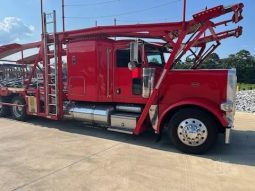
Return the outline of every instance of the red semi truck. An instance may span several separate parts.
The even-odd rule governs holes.
[[[21,51],[22,58],[16,61],[16,64],[21,64],[25,69],[29,64],[30,68],[29,73],[24,71],[21,87],[0,86],[0,117],[9,115],[18,120],[27,120],[28,116],[38,116],[54,120],[59,120],[65,118],[74,119],[94,124],[106,128],[107,130],[138,135],[151,128],[160,136],[166,128],[172,143],[183,152],[192,153],[202,153],[208,150],[214,143],[218,133],[225,133],[225,142],[229,143],[230,130],[233,126],[235,109],[236,73],[235,69],[214,70],[208,69],[198,69],[200,64],[220,45],[220,41],[229,37],[239,37],[243,31],[241,27],[221,32],[216,31],[217,27],[226,25],[230,23],[238,23],[242,18],[242,10],[244,6],[242,3],[226,7],[221,5],[198,13],[193,16],[192,20],[172,23],[140,24],[132,25],[104,26],[61,32],[56,32],[56,15],[54,11],[51,15],[52,21],[48,19],[49,14],[43,13],[43,29],[41,41],[27,44],[8,44],[0,47],[0,59]],[[175,65],[189,52],[193,55],[191,69],[176,69]],[[39,48],[39,53],[28,57],[23,57],[23,51],[32,48]],[[231,19],[214,23],[213,19],[229,13],[234,13]],[[62,61],[66,57],[67,67]],[[53,24],[49,32],[49,24]]]

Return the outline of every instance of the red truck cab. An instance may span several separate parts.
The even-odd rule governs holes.
[[[69,108],[68,115],[78,119],[87,121],[87,115],[91,112],[90,108],[105,105],[97,110],[107,110],[109,116],[104,124],[110,126],[110,130],[140,134],[150,126],[154,129],[155,133],[160,134],[164,127],[172,130],[169,134],[175,142],[176,146],[182,145],[182,150],[189,151],[191,146],[193,152],[195,146],[205,142],[213,134],[214,138],[218,132],[224,132],[233,125],[234,101],[230,96],[235,94],[236,78],[235,70],[219,70],[185,69],[187,70],[173,69],[169,70],[156,97],[155,103],[150,108],[148,119],[144,123],[142,128],[137,128],[138,117],[142,112],[150,96],[153,89],[159,80],[170,53],[168,49],[159,43],[149,43],[139,40],[137,53],[133,53],[130,45],[136,41],[124,40],[117,41],[113,40],[102,40],[95,39],[75,42],[69,42],[67,49],[68,79],[68,90],[67,98],[76,104]],[[136,68],[130,68],[130,55],[136,54],[138,55]],[[130,126],[124,122],[130,120],[135,122]],[[115,116],[119,124],[111,124],[112,120],[116,121]],[[92,116],[89,120],[98,123]],[[230,108],[226,111],[226,104]],[[211,141],[215,141],[213,137]],[[230,109],[232,114],[229,113]]]

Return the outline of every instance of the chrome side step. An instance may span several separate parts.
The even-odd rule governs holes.
[[[226,127],[225,136],[225,144],[230,144],[231,130],[231,129],[229,126],[227,129]]]
[[[129,129],[114,127],[110,127],[108,128],[107,129],[107,130],[121,133],[129,134],[133,134],[133,130]]]

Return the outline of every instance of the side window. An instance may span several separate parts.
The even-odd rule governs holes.
[[[130,50],[128,49],[120,49],[116,51],[116,59],[117,67],[128,67],[128,63],[130,62]],[[141,56],[139,51],[138,60],[139,61],[137,62],[142,63],[142,61]],[[140,69],[141,65],[141,64],[139,64],[138,66]]]
[[[152,65],[161,65],[165,64],[164,61],[164,57],[161,52],[147,52],[147,59],[149,64]]]
[[[130,62],[130,53],[129,49],[119,49],[121,50],[117,50],[116,53],[116,59],[117,67],[128,67],[128,63]]]
[[[148,61],[149,63],[153,63],[161,65],[163,62],[162,63],[162,59],[161,55],[157,54],[153,55],[148,55]]]

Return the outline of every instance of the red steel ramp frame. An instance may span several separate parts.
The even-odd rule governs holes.
[[[237,23],[243,19],[242,12],[244,5],[241,3],[226,7],[222,5],[203,11],[193,15],[193,19],[189,21],[168,23],[146,24],[127,25],[109,26],[102,26],[56,33],[55,36],[51,35],[48,35],[48,39],[49,43],[57,37],[58,47],[58,58],[61,58],[65,53],[61,46],[72,40],[79,40],[93,38],[124,37],[159,39],[165,41],[168,46],[172,48],[172,51],[169,59],[165,66],[160,78],[157,83],[155,88],[147,102],[134,133],[139,135],[143,130],[142,126],[148,114],[148,112],[152,104],[155,104],[158,92],[165,78],[167,73],[172,67],[175,61],[179,59],[189,51],[193,53],[195,57],[194,69],[205,60],[208,55],[209,55],[220,45],[220,41],[226,38],[233,37],[239,37],[242,33],[242,27],[237,27],[236,29],[228,30],[221,32],[216,32],[215,29],[219,26],[227,25],[229,23]],[[21,50],[37,47],[40,49],[38,54],[32,57],[20,60],[16,63],[33,64],[33,69],[31,73],[27,84],[28,85],[39,62],[43,61],[44,55],[43,46],[43,41],[38,42],[21,45],[15,44],[7,45],[0,47],[0,60],[4,57],[12,54]],[[215,23],[212,20],[216,18],[229,13],[233,13],[231,19]],[[195,47],[200,49],[197,55],[191,50]],[[215,43],[211,47],[206,48],[208,43]],[[63,97],[63,92],[58,95]],[[209,31],[210,35],[206,35]],[[26,90],[29,89],[27,85]],[[60,82],[63,79],[59,79]]]

